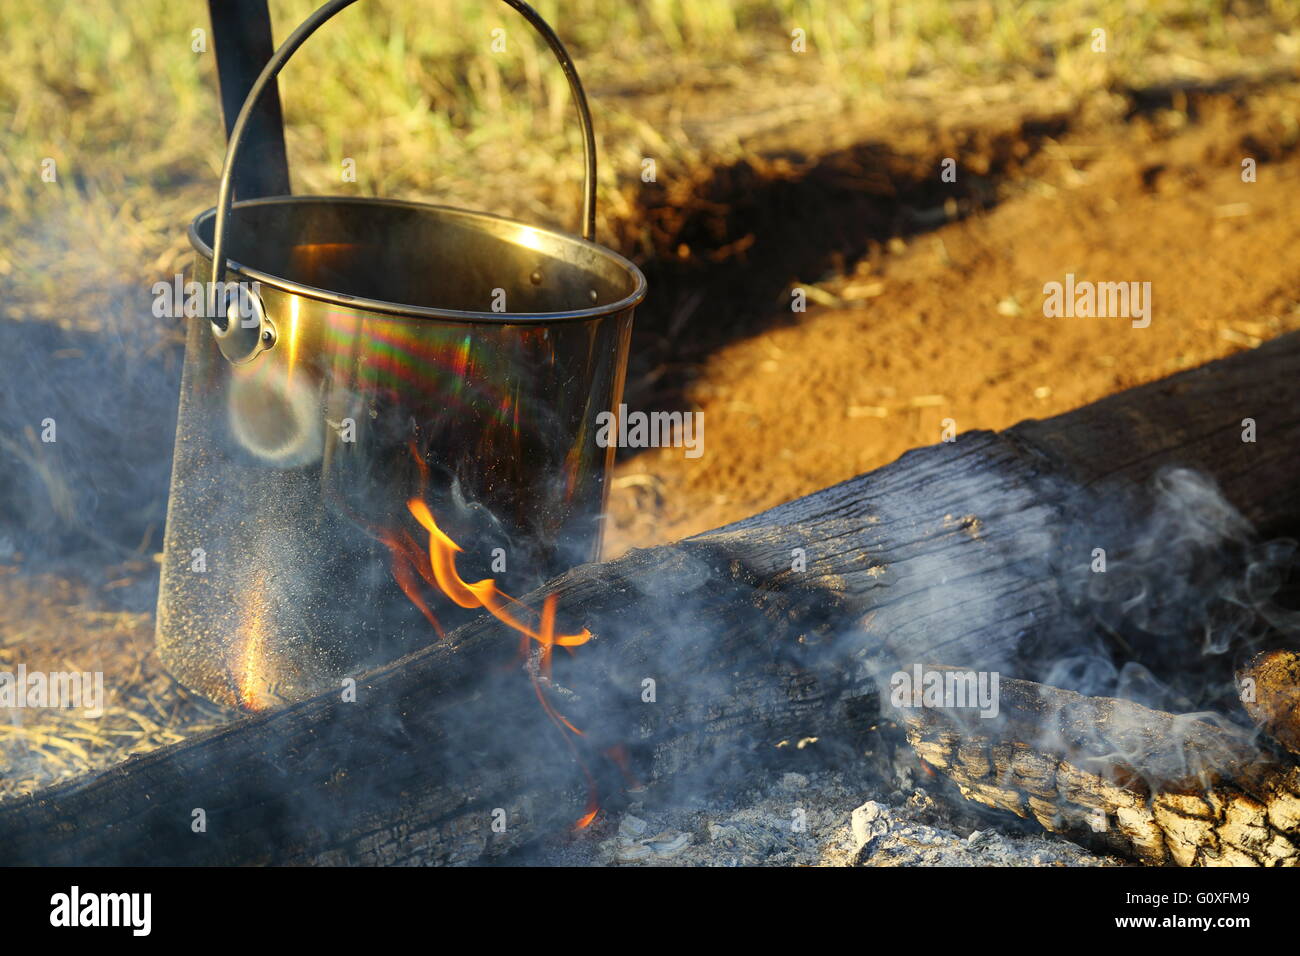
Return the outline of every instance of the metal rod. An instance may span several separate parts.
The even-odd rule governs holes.
[[[231,134],[244,101],[274,50],[267,0],[208,0],[223,119],[228,139]],[[234,191],[239,200],[290,194],[291,190],[284,138],[281,102],[273,81],[265,95],[260,97],[247,136],[248,142],[234,171]]]

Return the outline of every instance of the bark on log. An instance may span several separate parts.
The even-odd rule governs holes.
[[[936,661],[1012,672],[1056,633],[1073,600],[1060,561],[1082,532],[1113,537],[1116,525],[1140,520],[1150,478],[1165,465],[1193,464],[1217,481],[1228,499],[1267,532],[1300,526],[1300,483],[1294,481],[1300,433],[1300,336],[1293,336],[1055,418],[913,451],[885,468],[690,540],[575,569],[525,599],[537,608],[546,594],[557,595],[561,628],[589,626],[597,639],[556,660],[553,700],[586,735],[575,744],[609,807],[617,807],[623,780],[607,752],[621,746],[637,781],[702,791],[739,765],[788,753],[782,740],[847,734],[875,699],[873,673],[901,662]],[[450,638],[359,679],[357,703],[323,695],[127,762],[104,774],[0,805],[0,863],[449,863],[485,860],[569,825],[584,812],[584,779],[565,737],[546,719],[514,654],[518,638],[486,616],[457,630]],[[1242,418],[1256,419],[1259,442],[1241,442]],[[796,548],[806,552],[806,571],[792,570]],[[195,809],[206,814],[206,832],[194,833]],[[655,682],[655,702],[643,701],[647,678]]]
[[[1291,759],[1264,756],[1248,733],[1189,717],[1154,711],[1129,701],[1092,697],[1015,679],[1001,681],[1000,713],[995,720],[972,717],[970,710],[891,708],[918,756],[952,780],[965,798],[1036,821],[1047,830],[1151,864],[1285,866],[1300,865],[1300,769]]]

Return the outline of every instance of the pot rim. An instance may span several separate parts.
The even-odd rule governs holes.
[[[585,247],[620,268],[635,280],[631,293],[616,301],[576,310],[527,313],[467,311],[412,305],[333,292],[274,275],[227,258],[227,283],[234,272],[281,291],[359,311],[371,311],[389,315],[470,323],[509,324],[539,324],[606,317],[635,308],[646,296],[647,282],[641,270],[631,261],[606,247],[570,234],[493,214],[450,206],[396,199],[315,195],[295,195],[257,198],[234,203],[231,211],[256,206],[324,202],[401,207],[452,214],[466,219],[522,227],[560,243]],[[211,261],[212,248],[198,233],[199,226],[215,218],[217,208],[211,207],[196,215],[189,226],[188,235],[192,247]]]

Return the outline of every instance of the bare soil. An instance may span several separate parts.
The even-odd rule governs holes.
[[[634,358],[628,402],[649,410],[671,404],[705,413],[704,455],[689,460],[680,448],[653,449],[625,457],[617,466],[606,554],[674,540],[738,519],[887,463],[909,448],[941,441],[946,419],[959,431],[1004,428],[1022,419],[1047,417],[1300,328],[1300,202],[1300,86],[1286,84],[1233,90],[1175,89],[1106,97],[1063,118],[1061,113],[971,127],[918,124],[902,142],[926,142],[915,152],[848,150],[838,167],[823,161],[801,175],[835,192],[835,172],[851,160],[868,203],[855,211],[859,232],[831,212],[822,218],[824,262],[809,262],[806,246],[788,253],[801,280],[772,294],[772,273],[781,284],[781,234],[760,231],[739,254],[760,259],[757,275],[740,264],[711,311],[665,324],[650,302],[647,324],[667,359]],[[1151,324],[1138,329],[1126,318],[1045,318],[1043,285],[1071,274],[1083,282],[1151,282]],[[791,182],[789,172],[759,170],[743,193],[784,200],[791,245],[797,244],[798,191],[774,189],[771,181]],[[765,289],[766,308],[748,300],[744,337],[709,327],[721,316],[732,323],[747,282]],[[791,288],[809,289],[807,313],[790,312]],[[958,159],[957,183],[940,183],[942,157]],[[716,228],[713,251],[745,239]],[[1242,160],[1256,159],[1256,182],[1243,182]],[[1244,408],[1223,410],[1229,420],[1251,416]],[[709,354],[690,359],[701,340]]]

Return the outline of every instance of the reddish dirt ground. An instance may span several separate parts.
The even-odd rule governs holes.
[[[1280,86],[1249,94],[1174,94],[1168,103],[1105,119],[1072,123],[1067,133],[1046,140],[1000,185],[997,204],[923,234],[888,241],[849,272],[815,288],[806,314],[715,350],[702,361],[684,392],[687,403],[705,413],[704,455],[692,461],[679,449],[652,449],[619,461],[605,555],[668,541],[725,524],[888,463],[907,449],[940,441],[945,418],[960,430],[1005,428],[1022,419],[1047,417],[1300,328],[1300,207],[1299,86]],[[1045,318],[1043,283],[1064,282],[1067,272],[1083,282],[1151,282],[1151,324],[1137,329],[1125,318]],[[1257,182],[1243,182],[1241,162],[1248,156],[1257,159]],[[1250,409],[1225,409],[1225,416],[1246,417]]]

